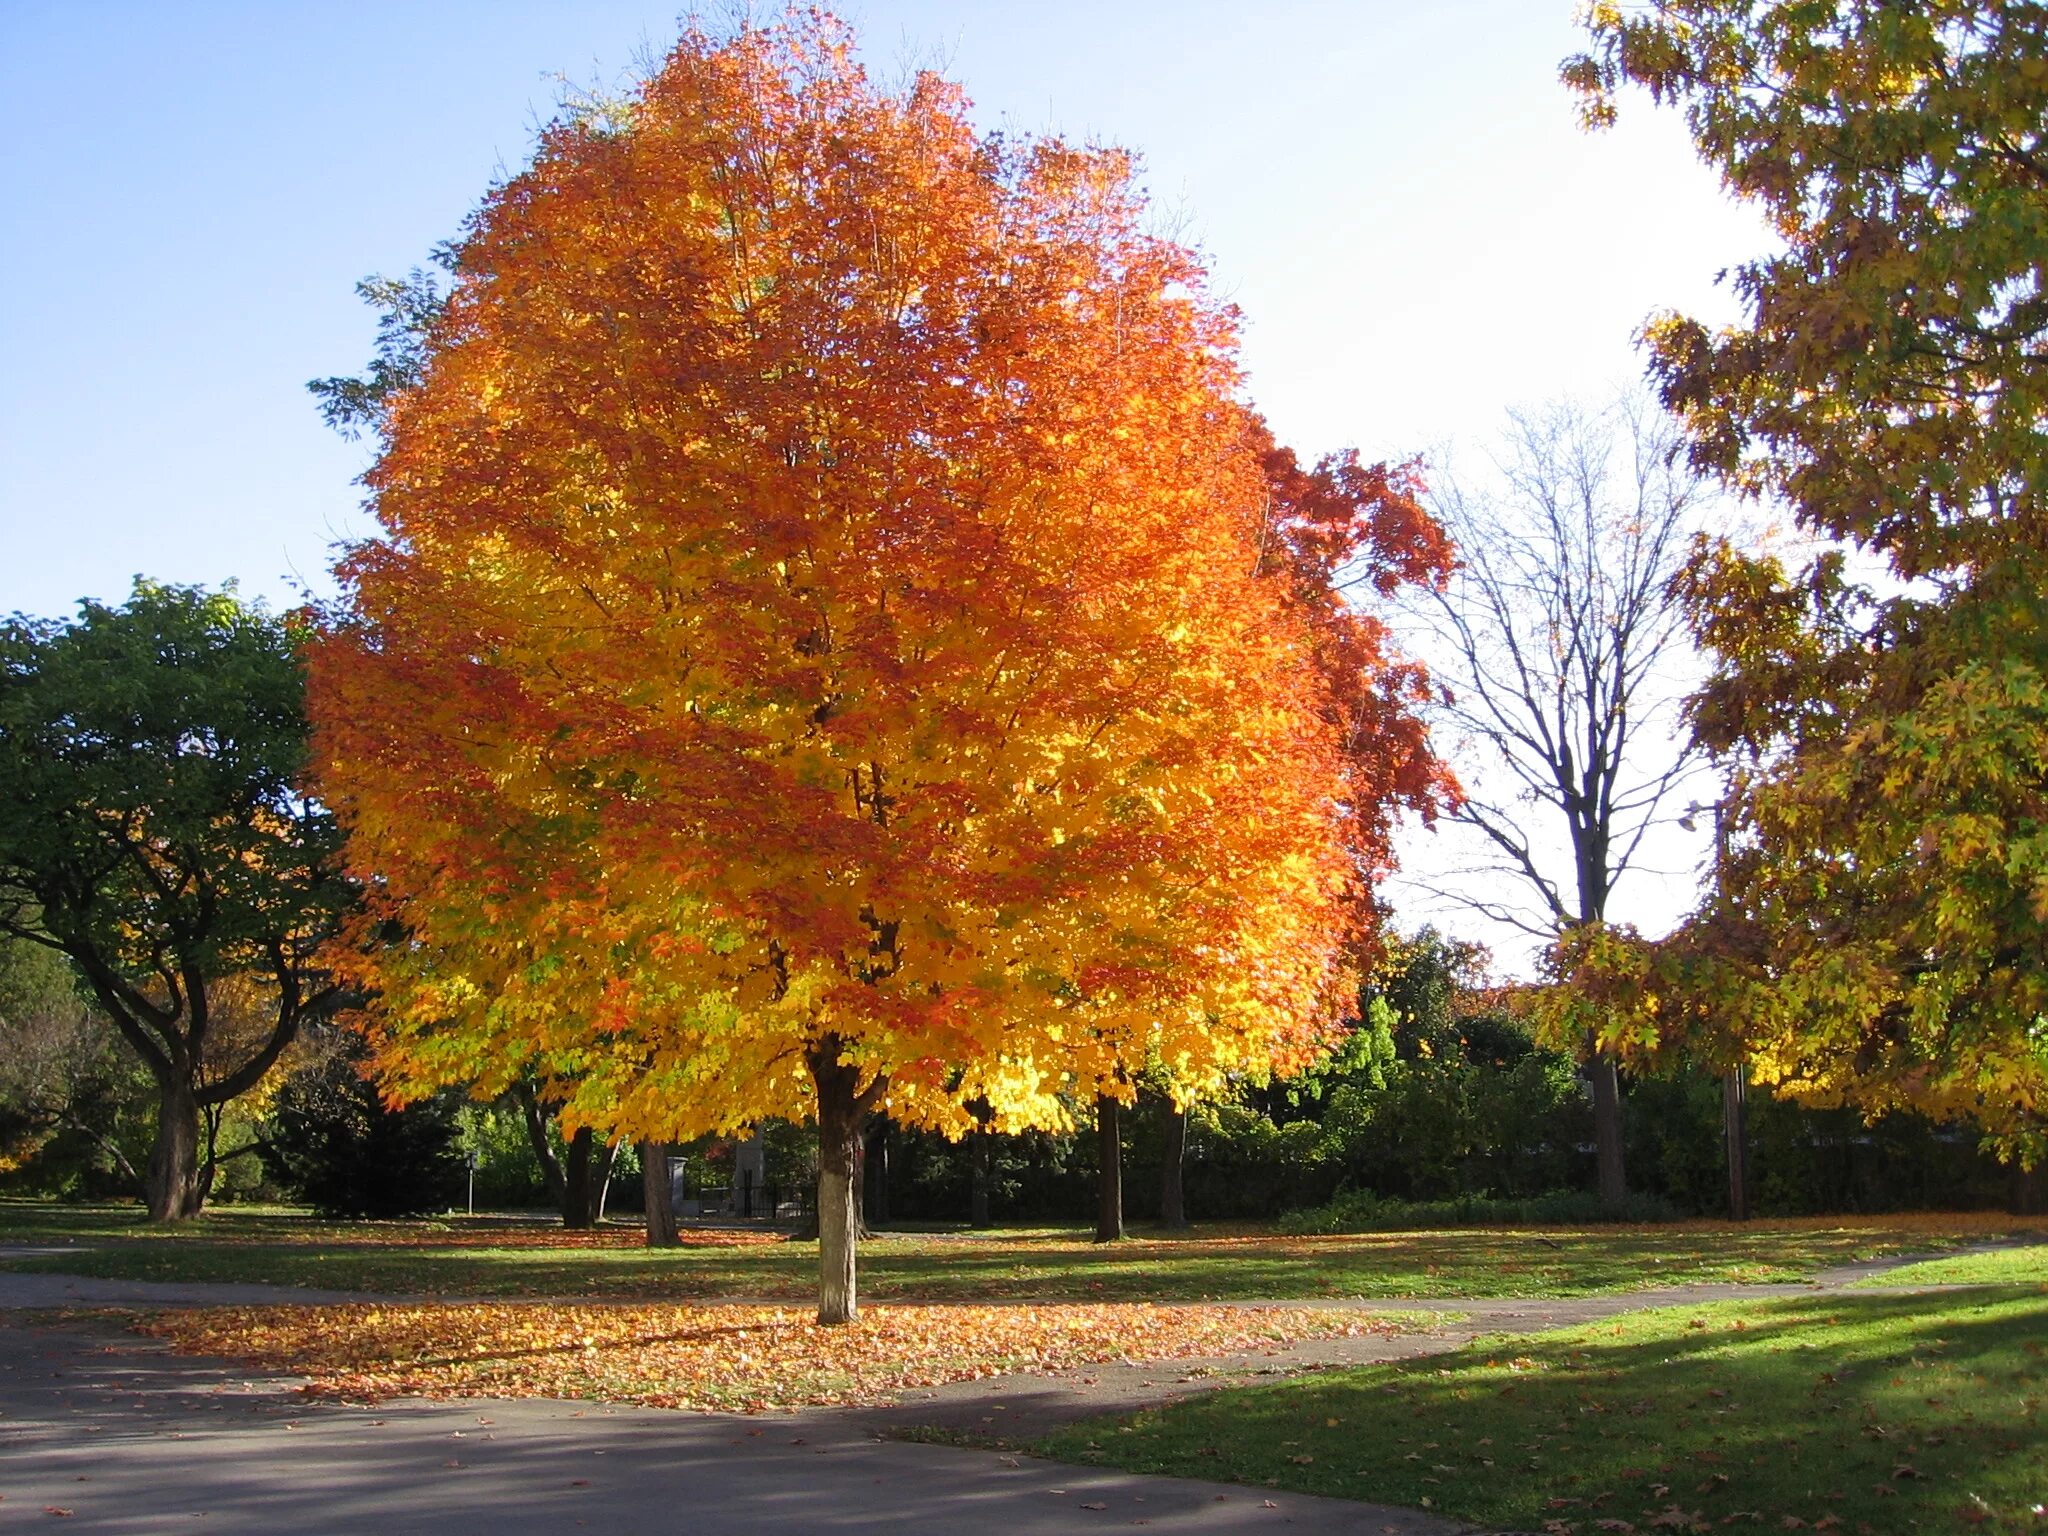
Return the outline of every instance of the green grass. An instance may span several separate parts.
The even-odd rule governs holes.
[[[1936,1285],[2048,1285],[2048,1245],[2038,1244],[1990,1252],[1962,1255],[1908,1265],[1856,1282],[1857,1288]]]
[[[2040,1411],[2048,1392],[2048,1287],[2007,1287],[1935,1296],[1832,1295],[1651,1310],[1556,1334],[1482,1340],[1452,1355],[1220,1392],[1130,1419],[1080,1424],[1032,1448],[1051,1457],[1134,1470],[1200,1476],[1430,1509],[1487,1526],[1591,1536],[1756,1529],[1873,1532],[2041,1531],[2034,1509],[2048,1500],[2048,1431]]]
[[[1795,1280],[1850,1259],[1935,1250],[2009,1229],[2004,1217],[1885,1219],[1856,1225],[1819,1222],[1409,1232],[1335,1237],[1287,1237],[1246,1230],[1098,1247],[1073,1229],[884,1236],[862,1246],[863,1291],[877,1300],[1156,1300],[1575,1296],[1694,1282]],[[0,1201],[0,1243],[40,1243],[69,1249],[59,1254],[0,1258],[5,1267],[131,1279],[257,1281],[403,1295],[504,1297],[801,1298],[815,1287],[815,1246],[780,1241],[648,1251],[630,1228],[575,1235],[548,1224],[452,1218],[436,1222],[325,1223],[288,1211],[227,1209],[173,1228],[149,1229],[132,1207],[74,1208]]]

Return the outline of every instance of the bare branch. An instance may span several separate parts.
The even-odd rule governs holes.
[[[1483,493],[1440,474],[1431,509],[1459,543],[1461,565],[1452,583],[1418,602],[1415,613],[1434,645],[1424,653],[1452,693],[1435,711],[1435,726],[1453,750],[1478,763],[1476,790],[1455,817],[1502,856],[1502,871],[1519,881],[1556,928],[1603,918],[1616,883],[1632,868],[1650,829],[1673,820],[1669,791],[1699,768],[1702,758],[1680,727],[1679,707],[1696,669],[1688,631],[1671,583],[1708,506],[1708,488],[1691,469],[1674,428],[1646,399],[1632,395],[1597,413],[1566,404],[1510,417]],[[1440,892],[1494,921],[1537,932],[1495,898]]]

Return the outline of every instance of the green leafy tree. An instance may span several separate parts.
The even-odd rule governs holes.
[[[141,583],[118,609],[87,601],[73,624],[16,616],[0,624],[0,932],[67,954],[103,1015],[149,1071],[157,1090],[158,1126],[145,1177],[151,1218],[169,1221],[198,1213],[208,1192],[220,1107],[261,1084],[306,1021],[334,1006],[339,994],[315,957],[353,896],[336,863],[339,835],[330,817],[295,788],[307,747],[295,626],[222,592]]]
[[[1827,5],[1671,0],[1591,10],[1592,49],[1564,67],[1594,124],[1611,120],[1628,84],[1683,110],[1697,147],[1734,193],[1770,214],[1783,247],[1733,274],[1747,316],[1724,331],[1669,314],[1647,328],[1654,369],[1702,464],[1791,507],[1818,550],[1797,560],[1702,548],[1685,581],[1698,632],[1719,665],[1693,707],[1699,737],[1723,754],[1732,774],[1715,898],[1675,941],[1649,956],[1591,936],[1567,962],[1582,986],[1607,987],[1613,1042],[1654,1052],[1691,1029],[1733,1027],[1763,1080],[1803,1099],[1975,1118],[2007,1153],[2037,1154],[2048,1116],[2048,611],[2040,575],[2048,552],[2048,284],[2048,9],[2006,0],[1845,0]]]

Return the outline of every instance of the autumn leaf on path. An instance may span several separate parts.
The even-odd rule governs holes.
[[[1012,1373],[1045,1373],[1100,1363],[1214,1356],[1301,1339],[1393,1334],[1410,1322],[1326,1309],[1131,1304],[868,1307],[854,1324],[820,1328],[806,1308],[738,1305],[540,1306],[509,1304],[227,1308],[166,1312],[135,1324],[183,1353],[224,1356],[307,1377],[309,1393],[363,1399],[395,1395],[588,1398],[674,1408],[740,1411],[886,1402],[900,1391]]]

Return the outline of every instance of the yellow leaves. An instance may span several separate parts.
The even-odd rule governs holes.
[[[1224,1355],[1305,1338],[1350,1337],[1391,1331],[1387,1322],[1333,1309],[1155,1305],[869,1306],[853,1324],[821,1328],[808,1309],[738,1305],[567,1306],[552,1304],[381,1305],[236,1308],[166,1312],[137,1325],[183,1352],[230,1357],[305,1376],[311,1393],[361,1399],[394,1395],[589,1398],[675,1408],[748,1411],[885,1402],[905,1390],[1017,1372],[1048,1372],[1119,1360],[1148,1361]]]

